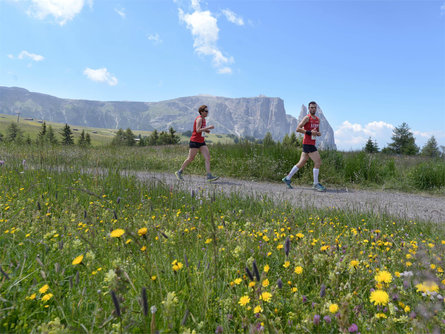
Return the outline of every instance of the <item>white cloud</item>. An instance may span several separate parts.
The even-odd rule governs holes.
[[[353,124],[348,121],[344,121],[337,130],[334,131],[336,144],[339,150],[359,150],[363,148],[369,138],[376,141],[380,149],[385,147],[392,142],[391,138],[395,127],[394,125],[381,121],[374,121],[363,125],[356,123]],[[445,142],[445,131],[431,131],[427,132],[415,130],[411,130],[415,139],[416,145],[421,148],[426,143],[428,139],[434,136],[440,145]]]
[[[358,123],[353,124],[348,121],[344,121],[337,130],[334,131],[335,135],[335,139],[338,149],[343,150],[348,150],[352,149],[355,150],[363,148],[370,136],[372,139],[377,141],[379,147],[382,148],[390,141],[394,127],[393,125],[382,121],[374,121],[365,125],[357,124]]]
[[[85,2],[84,0],[32,0],[32,7],[28,10],[28,14],[36,17],[40,19],[44,19],[48,16],[53,16],[57,22],[61,25],[65,24],[79,14],[84,6]],[[92,4],[92,0],[89,0],[88,3],[91,8]]]
[[[116,9],[116,8],[114,9],[116,13],[122,17],[124,20],[126,17],[125,8],[120,9]]]
[[[445,1],[440,8],[441,12],[441,15],[445,15]]]
[[[179,17],[181,21],[185,22],[187,27],[191,32],[194,39],[194,43],[193,45],[196,53],[200,55],[212,57],[212,63],[217,69],[219,73],[231,73],[231,69],[226,65],[228,65],[234,62],[233,57],[228,57],[224,55],[217,45],[219,30],[216,17],[208,10],[204,11],[201,10],[199,0],[192,0],[191,5],[194,11],[190,14],[185,12],[181,9],[179,9]]]
[[[24,59],[30,59],[37,62],[44,60],[44,57],[40,55],[31,53],[25,50],[24,50],[20,52],[20,53],[17,57],[17,59],[23,60]],[[11,59],[15,59],[14,55],[11,54],[7,56]]]
[[[118,81],[118,79],[110,73],[108,72],[106,68],[102,68],[96,69],[86,68],[83,73],[91,80],[97,82],[104,82],[111,86],[113,86],[117,85]]]
[[[151,34],[147,36],[148,40],[152,41],[156,44],[162,43],[162,39],[161,39],[159,34],[157,33],[153,34]]]
[[[233,23],[240,26],[244,25],[244,22],[242,18],[230,10],[228,9],[224,9],[226,10],[222,10],[222,12],[225,16],[229,22]]]

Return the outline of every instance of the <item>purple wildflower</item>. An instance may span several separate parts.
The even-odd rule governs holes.
[[[348,329],[349,333],[354,333],[358,331],[358,327],[354,322]]]
[[[326,315],[327,316],[324,316],[323,320],[327,323],[331,323],[331,319],[330,316]]]
[[[313,323],[314,325],[318,325],[320,322],[320,315],[316,314],[315,316],[314,314]]]

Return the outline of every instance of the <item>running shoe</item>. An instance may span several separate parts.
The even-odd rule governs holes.
[[[209,175],[208,177],[207,175],[207,180],[208,182],[212,182],[218,180],[219,178],[219,176]]]
[[[182,174],[182,172],[180,171],[176,171],[175,174],[176,178],[181,181],[184,180]]]
[[[318,184],[313,185],[313,189],[314,189],[320,192],[325,192],[326,190],[326,188],[322,185],[320,183],[316,183]]]
[[[282,180],[282,182],[284,182],[287,186],[289,189],[293,189],[293,187],[291,185],[291,180],[288,180],[285,176]]]

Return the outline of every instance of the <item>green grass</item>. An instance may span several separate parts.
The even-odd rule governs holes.
[[[429,332],[445,329],[441,320],[445,315],[442,303],[433,290],[430,297],[417,292],[420,283],[435,281],[439,294],[444,294],[444,266],[445,237],[443,226],[395,219],[378,215],[335,210],[301,210],[285,205],[278,206],[266,198],[256,200],[216,193],[208,195],[198,189],[191,194],[150,183],[142,184],[111,169],[107,175],[87,175],[67,167],[67,171],[50,172],[47,165],[39,169],[23,169],[21,164],[0,167],[0,265],[3,272],[0,278],[0,332],[99,332],[152,333],[158,330],[162,333],[213,333],[220,327],[224,333],[252,332],[261,327],[267,332],[293,333],[297,332],[334,333],[346,331],[354,323],[362,333]],[[376,306],[369,300],[373,289],[384,290],[389,297],[384,306]],[[388,271],[391,276],[391,283],[376,282],[377,271]],[[148,314],[144,314],[142,291],[145,287]],[[339,308],[332,314],[328,308],[335,303]],[[321,316],[320,324],[313,324],[315,315]],[[119,237],[112,237],[120,228],[124,233]],[[115,294],[119,312],[110,295]],[[301,275],[294,272],[297,267],[303,268]],[[254,262],[259,271],[255,275]],[[332,321],[322,320],[327,315]]]
[[[440,160],[427,159],[418,156],[416,161],[411,157],[399,157],[380,154],[367,154],[363,152],[347,153],[335,151],[321,151],[322,163],[320,174],[321,182],[329,187],[339,187],[377,189],[388,189],[409,192],[427,192],[431,194],[445,195],[444,162]],[[0,160],[4,160],[13,165],[20,165],[24,159],[30,166],[65,166],[73,169],[88,168],[108,168],[126,170],[146,170],[168,172],[172,173],[180,167],[188,154],[188,148],[186,144],[167,146],[137,147],[124,147],[98,146],[90,148],[51,146],[22,145],[20,146],[0,144]],[[299,160],[301,149],[284,145],[265,146],[258,144],[243,143],[239,144],[209,144],[212,173],[224,177],[279,182]],[[309,161],[293,178],[294,184],[311,184],[313,163]],[[203,158],[199,154],[195,161],[187,167],[185,174],[205,174]]]

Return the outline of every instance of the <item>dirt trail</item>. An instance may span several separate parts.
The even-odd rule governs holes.
[[[260,198],[266,196],[276,201],[287,201],[296,207],[307,208],[315,207],[320,208],[332,208],[347,209],[366,213],[371,212],[391,215],[395,218],[403,218],[418,221],[428,221],[445,223],[445,197],[437,197],[386,191],[372,191],[329,188],[325,193],[316,192],[309,186],[294,186],[294,189],[288,189],[284,184],[278,183],[249,181],[229,178],[221,178],[213,183],[206,182],[204,176],[196,176],[184,175],[184,181],[178,181],[173,174],[152,172],[130,172],[142,181],[150,181],[161,182],[170,186],[188,191],[201,189],[213,192],[233,193]]]

